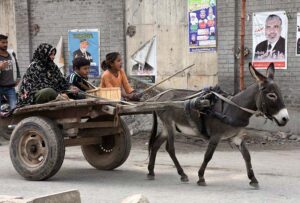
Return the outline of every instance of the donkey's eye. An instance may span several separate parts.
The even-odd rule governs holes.
[[[272,100],[273,101],[277,100],[277,95],[274,93],[267,93],[266,95],[268,99]]]

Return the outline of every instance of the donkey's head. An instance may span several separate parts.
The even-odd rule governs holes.
[[[273,81],[274,77],[275,70],[274,65],[273,63],[270,64],[267,70],[267,77],[258,72],[252,65],[253,64],[249,63],[249,67],[251,74],[256,80],[259,86],[259,92],[256,98],[256,105],[258,109],[259,110],[265,114],[269,119],[274,120],[275,120],[278,125],[280,126],[284,126],[288,122],[289,118],[288,112],[285,106],[280,90],[275,82]]]

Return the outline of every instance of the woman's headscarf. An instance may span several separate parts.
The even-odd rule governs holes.
[[[52,45],[45,43],[41,43],[35,51],[32,60],[32,62],[23,77],[19,90],[18,102],[18,106],[21,106],[29,104],[34,104],[35,100],[34,95],[40,90],[46,88],[51,88],[59,93],[69,89],[69,85],[67,81],[63,76],[59,69],[49,56],[53,50],[56,52],[56,49]]]

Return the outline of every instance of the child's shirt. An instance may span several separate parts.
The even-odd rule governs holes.
[[[100,86],[101,88],[118,87],[123,88],[127,94],[129,94],[133,92],[134,90],[130,85],[127,78],[125,71],[122,69],[118,72],[118,76],[117,77],[114,75],[108,70],[104,71],[104,72],[101,77],[101,81]]]
[[[77,87],[82,91],[86,91],[94,88],[88,83],[86,79],[85,79],[77,73],[75,72],[73,72],[73,73],[69,75],[67,79],[71,85],[73,85]]]

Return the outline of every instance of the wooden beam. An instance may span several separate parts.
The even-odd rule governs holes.
[[[65,139],[64,142],[65,147],[76,146],[83,145],[100,144],[101,142],[101,137],[87,137],[83,138],[73,138]]]
[[[127,114],[135,114],[150,113],[154,111],[162,111],[166,109],[167,108],[184,108],[184,101],[171,101],[167,102],[145,102],[134,105],[117,105],[117,113],[120,114],[126,115]]]
[[[65,129],[76,128],[82,129],[87,128],[109,128],[116,127],[115,123],[112,121],[105,121],[101,122],[93,122],[77,123],[67,123],[63,124],[63,128]]]

